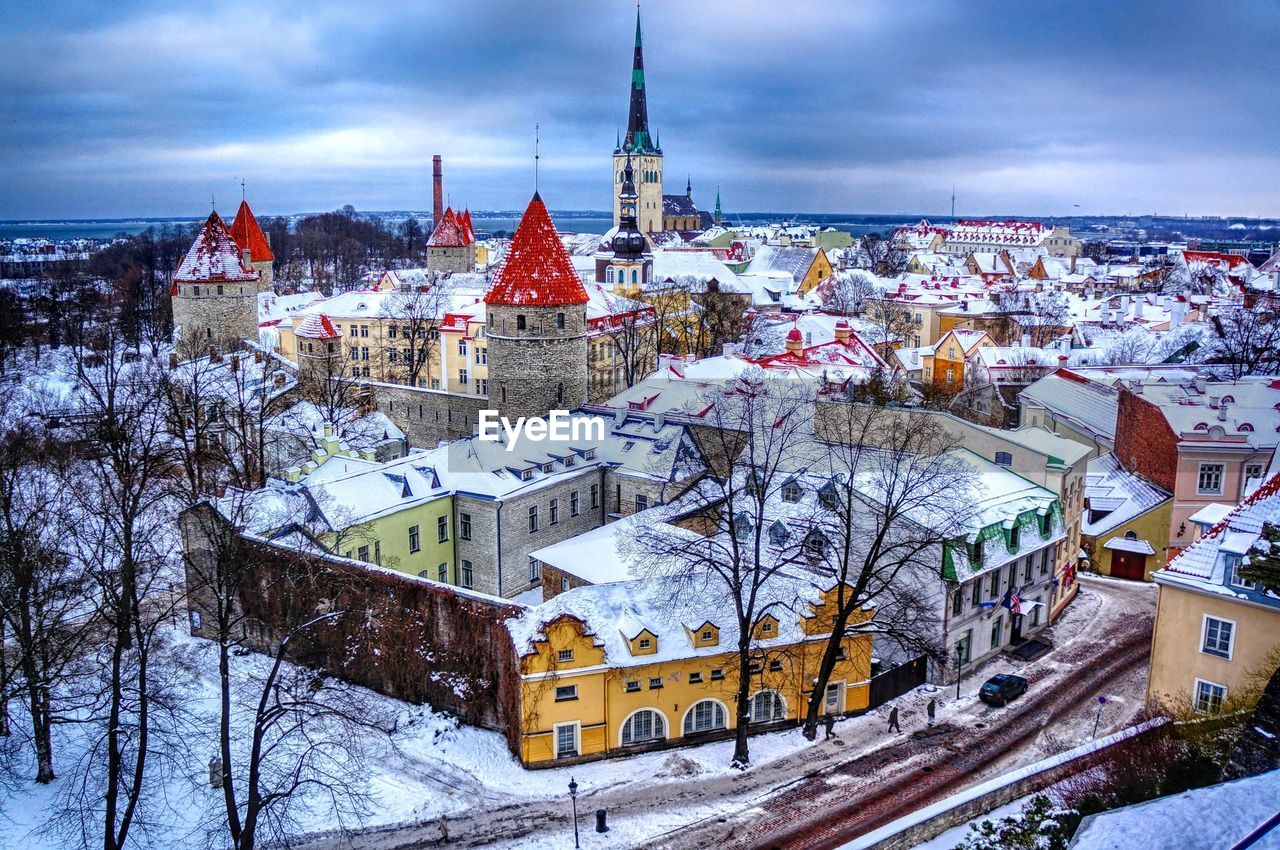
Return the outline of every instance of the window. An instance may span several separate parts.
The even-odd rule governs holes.
[[[1031,627],[1039,626],[1040,618],[1041,601],[1039,596],[1033,602],[1031,606]]]
[[[473,586],[473,565],[471,561],[467,560],[461,560],[461,567],[460,583],[463,588],[470,588]]]
[[[556,314],[556,321],[555,319],[556,328],[561,330],[565,328],[565,314],[561,312]]]
[[[1264,465],[1259,463],[1251,463],[1244,466],[1243,478],[1246,485],[1249,480],[1262,477],[1264,473]]]
[[[549,525],[554,525],[558,524],[559,516],[558,499],[551,499],[549,505]]]
[[[785,705],[780,695],[775,691],[760,691],[750,699],[750,720],[754,723],[767,723],[781,720],[785,718]]]
[[[1226,686],[1196,678],[1196,685],[1193,700],[1194,711],[1201,713],[1214,713],[1221,710],[1226,696],[1227,690]]]
[[[363,545],[358,547],[357,552],[357,559],[363,562],[369,562],[369,545]]]
[[[1222,494],[1223,464],[1201,463],[1199,467],[1197,486],[1197,494],[1218,495]]]
[[[538,531],[538,509],[536,505],[534,506],[530,506],[528,510],[528,520],[529,532],[533,533]]]
[[[447,563],[442,563],[438,565],[437,572],[438,581],[441,583],[448,583],[448,567]]]
[[[461,368],[458,372],[458,382],[464,390],[467,386],[469,382],[466,368]]]
[[[842,682],[828,684],[824,696],[824,711],[829,714],[842,711],[844,701],[843,694],[844,686]]]
[[[831,483],[829,483],[819,490],[819,499],[820,503],[825,509],[834,511],[838,509],[839,503],[835,488]]]
[[[703,679],[701,672],[693,672],[689,674],[689,684],[695,684],[702,683]]]
[[[984,545],[982,540],[977,540],[973,545],[973,563],[976,567],[980,567],[984,560]]]
[[[625,683],[625,692],[630,693],[639,692],[641,689],[641,683],[637,680],[627,680]]]
[[[661,689],[663,686],[663,679],[660,677],[654,677],[649,679],[648,686],[650,690],[657,689]]]
[[[420,551],[419,526],[415,525],[408,528],[408,536],[409,552],[415,553]]]
[[[955,645],[957,660],[961,666],[968,664],[971,660],[972,636],[972,630],[966,630],[963,636],[957,641]]]
[[[1042,551],[1040,567],[1040,575],[1046,575],[1049,569],[1050,553],[1050,548],[1047,547]]]
[[[712,681],[718,681],[724,679],[724,674],[723,669],[718,668],[711,670],[710,677]]]
[[[796,503],[800,501],[801,497],[801,488],[795,483],[788,482],[782,486],[782,497],[785,502]]]
[[[971,603],[972,607],[979,607],[981,600],[981,581],[974,581],[971,587]]]
[[[777,672],[783,669],[782,661],[778,659],[772,659],[769,664],[770,671]]]
[[[579,725],[575,723],[568,723],[555,725],[556,754],[557,758],[575,757],[578,753],[578,735]]]
[[[1008,452],[999,451],[995,453],[995,462],[997,465],[1008,466],[1012,466],[1012,455]]]
[[[578,696],[577,685],[568,685],[564,686],[557,686],[555,690],[555,702],[578,700]]]
[[[574,653],[573,649],[562,649],[557,651],[557,661],[561,663],[570,662],[574,661]]]
[[[724,706],[716,700],[703,700],[694,704],[685,715],[684,724],[684,735],[726,728],[726,714]]]
[[[461,540],[470,540],[472,536],[471,514],[464,512],[459,514],[459,536]]]
[[[530,559],[529,564],[529,582],[535,582],[540,580],[540,562],[535,559]]]
[[[1206,615],[1204,621],[1202,652],[1211,655],[1231,659],[1234,622],[1216,618]]]
[[[806,538],[804,545],[806,551],[811,555],[820,556],[824,555],[826,550],[827,541],[824,535],[818,529],[813,529]]]
[[[380,539],[374,542],[374,562],[380,566],[382,563]]]
[[[641,709],[630,716],[623,724],[621,742],[623,746],[665,739],[665,720],[659,712],[651,709]]]
[[[437,522],[438,542],[442,543],[448,541],[449,537],[448,526],[448,516],[439,516]]]
[[[996,618],[992,624],[990,634],[990,646],[993,650],[999,648],[1003,642],[1002,636],[1003,630],[1003,616]]]
[[[1033,558],[1029,556],[1025,561],[1024,572],[1024,583],[1028,583],[1032,580],[1033,564]]]
[[[991,574],[990,587],[990,596],[994,598],[999,595],[999,586],[1000,580],[999,571],[997,570]]]
[[[562,577],[561,582],[561,591],[564,592],[570,590],[570,583],[568,577]]]
[[[577,517],[580,513],[579,494],[577,490],[573,490],[570,495],[570,509],[571,517]]]
[[[649,507],[648,502],[648,498],[646,495],[638,494],[635,497],[635,512],[645,511]]]
[[[1020,529],[1015,520],[1015,524],[1009,529],[1009,534],[1010,548],[1015,551],[1020,547]]]
[[[592,484],[590,488],[590,507],[596,510],[599,506],[599,484]]]
[[[774,631],[774,627],[772,621],[766,621],[761,624],[760,629],[762,635],[771,635]]]
[[[953,595],[952,600],[952,615],[960,615],[963,609],[963,593],[961,590],[957,590]]]
[[[458,339],[458,356],[465,358],[467,354],[466,339]]]
[[[1224,559],[1224,571],[1230,585],[1246,589],[1253,589],[1256,587],[1255,583],[1240,576],[1239,572],[1242,562],[1242,557],[1238,555],[1227,555]]]
[[[393,325],[388,326],[388,337],[391,339],[397,339],[398,330],[397,326]]]
[[[638,642],[638,648],[642,650],[646,650],[651,648],[652,642],[650,638],[640,638]]]
[[[518,314],[516,318],[516,330],[526,330],[526,317],[522,314]]]

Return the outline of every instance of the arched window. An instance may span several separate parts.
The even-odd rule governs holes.
[[[615,283],[615,268],[611,266],[606,269],[606,283]]]
[[[785,703],[778,691],[766,690],[758,693],[750,699],[750,719],[752,723],[767,723],[785,719],[786,713]]]
[[[1136,532],[1131,530],[1125,532],[1124,539],[1129,540],[1137,540],[1138,538]]]
[[[631,272],[631,282],[634,284],[638,283],[638,270],[633,268]]]
[[[685,714],[683,725],[683,731],[685,735],[700,732],[704,732],[726,728],[726,711],[723,704],[716,700],[707,699],[695,703]]]
[[[664,716],[658,711],[651,709],[640,709],[630,715],[624,723],[621,732],[621,745],[625,746],[653,741],[663,740],[666,736],[666,722]]]

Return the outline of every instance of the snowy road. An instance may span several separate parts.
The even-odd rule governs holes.
[[[943,757],[966,766],[960,781],[941,768],[936,776],[939,795],[1071,746],[1091,737],[1095,692],[1110,694],[1097,734],[1125,726],[1140,708],[1145,688],[1145,645],[1155,601],[1154,586],[1085,577],[1080,595],[1053,626],[1054,651],[1036,662],[1023,663],[995,658],[962,682],[962,696],[957,702],[954,689],[921,688],[897,700],[904,732],[889,737],[884,730],[888,706],[838,725],[839,741],[807,743],[796,729],[752,738],[757,764],[744,773],[708,770],[704,751],[724,744],[679,750],[577,766],[582,847],[752,847],[794,843],[813,820],[831,827],[836,813],[906,781],[923,788],[921,769]],[[383,850],[436,847],[500,846],[509,848],[572,847],[573,837],[568,801],[561,790],[574,767],[522,773],[519,784],[542,784],[542,794],[512,795],[467,775],[437,775],[442,791],[458,802],[443,825],[439,819],[368,829],[346,839],[318,840],[305,846],[316,848],[356,847]],[[1006,709],[990,709],[975,698],[978,685],[996,670],[1014,670],[1034,681],[1029,694]],[[939,699],[938,726],[923,730],[923,705],[931,697]],[[890,794],[877,816],[901,815],[911,808]],[[594,833],[594,811],[608,809],[611,830],[606,836]],[[1005,735],[999,747],[977,746]],[[1080,671],[1093,671],[1087,683]]]

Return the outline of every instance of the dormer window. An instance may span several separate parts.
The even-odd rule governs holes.
[[[588,461],[594,459],[596,454],[596,449],[588,449],[583,452],[583,458]]]
[[[533,476],[533,469],[523,469],[520,474],[521,476],[521,480],[526,481],[531,480]]]
[[[643,650],[647,650],[652,648],[652,642],[650,638],[645,637],[638,640],[637,645],[638,649]]]
[[[554,466],[552,462],[549,462],[542,465],[541,469],[544,474],[549,474],[553,472]]]
[[[574,456],[567,456],[562,459],[562,464],[566,467],[570,467],[574,465]]]
[[[793,482],[788,482],[782,486],[782,497],[785,502],[793,503],[797,503],[801,500],[802,491],[801,487],[797,484]]]
[[[740,513],[735,519],[733,523],[733,533],[736,539],[741,541],[749,538],[753,528],[753,525],[749,517],[744,513]]]
[[[780,546],[784,544],[790,536],[790,532],[785,523],[780,520],[774,523],[770,528],[769,534],[770,542],[776,546]]]
[[[1016,523],[1009,529],[1009,545],[1011,549],[1016,551],[1019,547],[1020,543],[1020,529]]]
[[[713,637],[713,631],[710,629],[704,629],[701,633],[701,641],[711,641]]]

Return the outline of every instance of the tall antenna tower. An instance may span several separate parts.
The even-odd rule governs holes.
[[[954,220],[955,216],[955,185],[953,181],[951,197],[951,216]]]

